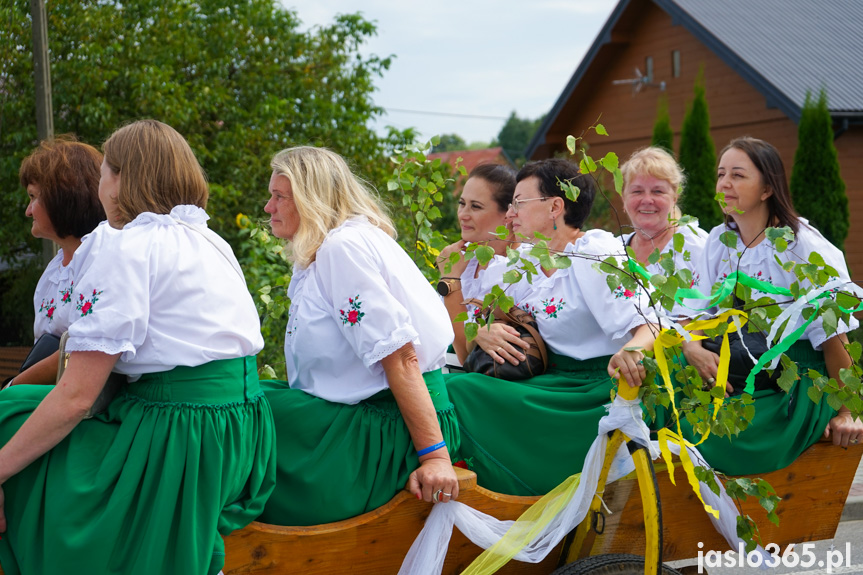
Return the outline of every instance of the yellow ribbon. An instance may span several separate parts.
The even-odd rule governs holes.
[[[658,431],[657,436],[662,456],[667,466],[670,480],[675,486],[674,466],[668,444],[669,439],[680,446],[680,460],[689,482],[707,512],[718,518],[718,512],[705,503],[700,493],[699,482],[695,474],[694,465],[687,451],[687,446],[697,446],[704,442],[710,434],[709,427],[705,430],[697,444],[692,444],[683,438],[680,423],[680,418],[674,397],[674,390],[665,353],[666,349],[684,341],[683,337],[675,331],[669,329],[662,332],[657,338],[654,344],[655,359],[662,377],[664,387],[668,391],[677,429],[677,433],[665,428]],[[723,335],[716,380],[713,388],[722,388],[723,394],[712,399],[714,421],[724,400],[724,392],[728,378],[730,350],[727,334],[738,330],[738,325],[731,320],[731,316],[740,316],[739,327],[743,327],[749,318],[744,311],[731,309],[712,319],[694,321],[684,326],[694,340],[706,339],[706,336],[693,334],[690,332],[716,328],[721,323],[728,323],[728,328]]]

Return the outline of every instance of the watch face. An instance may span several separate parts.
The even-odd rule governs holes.
[[[449,284],[443,280],[440,280],[437,285],[437,292],[442,296],[446,296],[449,294],[450,290]]]

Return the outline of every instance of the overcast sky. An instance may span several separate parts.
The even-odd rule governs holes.
[[[384,78],[377,80],[376,103],[389,111],[380,122],[402,128],[413,126],[426,138],[443,133],[457,133],[468,142],[490,140],[496,136],[512,110],[520,117],[534,119],[550,110],[616,4],[617,0],[443,0],[424,2],[398,0],[282,0],[284,5],[295,10],[306,26],[327,24],[336,14],[358,12],[378,24],[378,35],[369,42],[364,51],[382,56],[393,54],[396,58]],[[445,116],[440,113],[490,117],[490,119]]]

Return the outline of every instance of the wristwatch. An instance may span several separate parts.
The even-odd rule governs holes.
[[[452,278],[444,277],[438,282],[437,286],[437,290],[440,295],[445,297],[457,291],[460,291],[460,278]]]

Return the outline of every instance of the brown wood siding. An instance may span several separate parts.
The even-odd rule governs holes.
[[[533,159],[564,153],[566,135],[578,136],[599,117],[611,136],[584,135],[594,159],[610,151],[617,152],[622,163],[634,150],[650,144],[660,93],[658,87],[645,87],[635,95],[629,85],[612,85],[613,80],[634,78],[636,66],[645,74],[645,58],[652,55],[654,62],[654,83],[665,81],[675,148],[679,147],[679,138],[686,107],[693,97],[693,88],[699,69],[703,66],[707,100],[710,112],[713,139],[718,153],[734,137],[748,135],[769,141],[780,151],[789,175],[797,145],[797,126],[777,108],[769,108],[765,97],[684,28],[672,25],[671,17],[649,0],[634,0],[612,35],[613,42],[602,47],[564,108],[548,131],[545,145],[538,149]],[[863,229],[863,130],[853,127],[836,141],[851,212],[852,229]],[[853,278],[863,280],[863,238],[849,237],[846,241],[846,254]],[[681,74],[677,79],[672,77],[672,50],[681,52]]]

